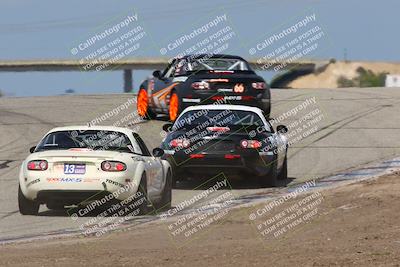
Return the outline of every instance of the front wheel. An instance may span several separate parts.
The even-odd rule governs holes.
[[[19,210],[22,215],[38,215],[40,204],[34,201],[27,199],[22,192],[22,191],[19,185],[18,194],[18,200]]]
[[[271,106],[269,105],[264,111],[264,112],[266,119],[269,119],[270,117],[271,110]]]

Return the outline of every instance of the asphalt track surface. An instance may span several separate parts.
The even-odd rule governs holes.
[[[320,89],[272,90],[272,117],[277,118],[315,96],[316,101],[297,113],[286,117],[282,123],[288,125],[301,119],[310,111],[318,109],[323,118],[315,124],[318,131],[311,133],[292,145],[289,150],[289,180],[280,186],[289,185],[324,177],[370,163],[393,158],[400,153],[400,88],[351,88],[346,89]],[[21,162],[29,153],[29,147],[36,145],[45,132],[56,126],[86,124],[90,121],[98,118],[135,97],[131,94],[115,94],[111,95],[88,95],[19,98],[0,98],[0,240],[10,239],[22,236],[37,235],[65,229],[76,229],[88,219],[79,217],[76,222],[66,215],[50,211],[42,206],[40,216],[21,216],[18,211],[17,196],[19,170]],[[162,138],[161,129],[166,119],[160,119],[134,125],[150,148],[158,146]],[[275,189],[260,189],[250,176],[241,180],[231,182],[233,196],[240,197],[267,194]],[[173,191],[173,206],[197,194],[200,190],[194,190],[202,181],[187,181],[179,184]],[[130,104],[128,108],[100,123],[106,125],[119,121],[123,124],[131,122],[129,115],[135,108],[135,104]],[[301,123],[302,126],[314,118],[310,118]]]

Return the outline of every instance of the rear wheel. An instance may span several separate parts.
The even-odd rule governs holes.
[[[18,200],[19,210],[22,215],[37,215],[39,210],[40,204],[34,201],[27,199],[22,192],[20,187],[19,185],[18,194]]]
[[[63,204],[55,203],[50,203],[52,202],[46,204],[46,205],[48,209],[53,210],[64,210],[64,206]]]
[[[169,109],[169,117],[170,121],[174,122],[177,118],[180,112],[181,106],[180,100],[177,93],[175,91],[171,94],[170,98]]]
[[[162,197],[160,201],[156,206],[157,209],[166,210],[170,209],[171,208],[172,194],[172,175],[170,170],[169,170],[166,177],[166,182],[163,190]]]
[[[143,215],[147,213],[148,209],[148,205],[147,188],[147,178],[145,173],[143,173],[141,179],[137,193],[136,192],[137,197],[135,197],[135,202],[138,202],[139,215]]]
[[[176,186],[177,181],[179,181],[180,175],[177,174],[181,172],[178,172],[178,166],[176,166],[176,164],[175,160],[171,157],[172,158],[168,158],[167,160],[171,167],[171,187],[173,188],[177,187]]]
[[[272,163],[270,170],[266,175],[259,177],[259,185],[264,188],[269,187],[276,187],[277,185],[277,173],[276,162]]]
[[[285,157],[284,162],[282,166],[281,170],[278,176],[278,179],[281,180],[286,180],[288,178],[287,167],[287,157]]]
[[[144,119],[154,119],[156,116],[156,114],[150,109],[149,104],[149,100],[147,92],[145,89],[140,89],[138,93],[137,100],[137,111],[139,115],[140,116]]]

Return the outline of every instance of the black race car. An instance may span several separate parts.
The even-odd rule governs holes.
[[[199,105],[186,108],[173,124],[167,124],[162,128],[169,133],[160,146],[165,152],[164,156],[169,162],[173,172],[174,181],[201,176],[210,178],[222,173],[229,177],[239,177],[248,179],[257,178],[261,186],[276,186],[278,178],[283,180],[287,178],[287,139],[284,134],[288,131],[284,125],[278,125],[276,133],[266,118],[263,112],[259,108],[237,105]]]
[[[148,119],[155,118],[157,114],[164,114],[168,115],[171,121],[175,121],[179,115],[186,107],[201,104],[223,103],[224,104],[239,104],[257,107],[263,110],[268,117],[270,113],[270,90],[266,82],[251,69],[247,61],[240,57],[227,55],[216,54],[214,55],[190,55],[180,58],[173,59],[163,72],[157,70],[153,72],[153,77],[146,80],[142,83],[138,92],[137,103],[138,114],[142,117]]]

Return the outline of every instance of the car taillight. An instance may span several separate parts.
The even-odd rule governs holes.
[[[261,147],[261,142],[257,140],[242,140],[240,143],[241,147],[244,148],[250,148],[257,149]]]
[[[43,171],[47,169],[48,167],[48,162],[45,160],[32,160],[34,161],[29,161],[27,165],[28,170],[32,170]]]
[[[190,157],[192,159],[200,159],[205,157],[205,155],[203,154],[191,154]]]
[[[234,73],[234,71],[226,70],[210,70],[209,73],[224,74],[230,74]]]
[[[101,163],[101,169],[104,171],[112,171],[116,172],[121,171],[125,171],[126,169],[126,165],[124,163],[116,161],[105,161]]]
[[[253,82],[252,85],[253,88],[259,90],[268,88],[267,87],[265,82]]]
[[[241,157],[241,155],[235,154],[227,154],[223,157],[226,159],[240,159]]]
[[[172,148],[180,147],[183,148],[188,148],[190,145],[190,141],[187,139],[181,139],[177,138],[179,139],[174,139],[169,142],[171,143],[169,143]]]
[[[206,90],[210,88],[209,85],[209,83],[204,81],[200,81],[202,82],[196,82],[192,83],[191,87],[196,90]]]
[[[211,132],[224,132],[222,133],[230,131],[230,128],[229,127],[225,127],[219,126],[221,127],[215,126],[211,127],[207,127],[206,129]]]

